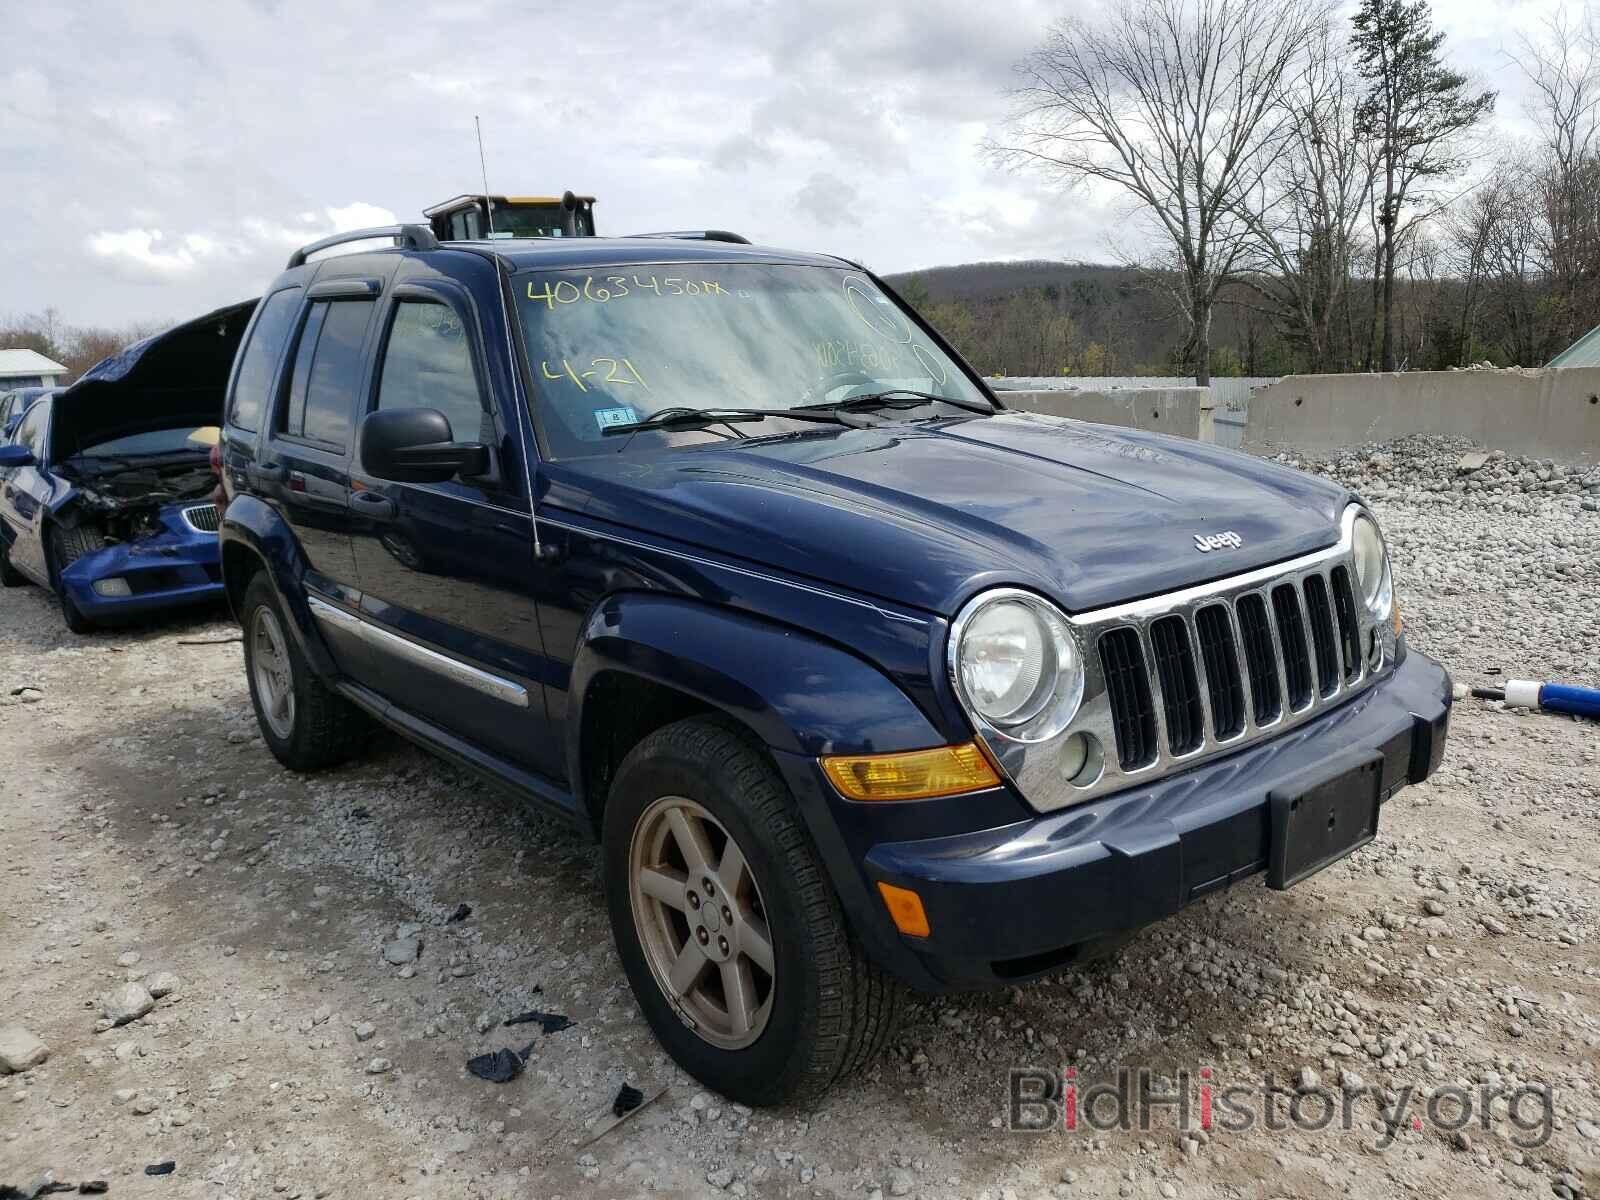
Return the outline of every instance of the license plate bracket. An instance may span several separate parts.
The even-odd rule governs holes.
[[[1270,821],[1267,886],[1283,891],[1375,839],[1381,798],[1383,756],[1375,750],[1323,764],[1268,793]]]

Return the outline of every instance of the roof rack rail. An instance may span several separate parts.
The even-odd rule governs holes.
[[[368,228],[335,234],[304,246],[292,253],[288,261],[288,268],[292,269],[305,264],[308,256],[344,243],[385,238],[392,238],[397,246],[415,250],[432,250],[440,248],[440,244],[431,229],[422,224],[399,224],[390,226]]]
[[[662,238],[715,241],[747,245],[751,244],[749,239],[735,232],[713,229],[700,230],[667,231],[629,235],[638,238]]]

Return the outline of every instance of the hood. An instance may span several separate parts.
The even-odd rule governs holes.
[[[95,445],[126,436],[172,428],[220,425],[227,384],[235,355],[257,302],[253,300],[226,306],[137,343],[91,367],[78,381],[54,397],[50,454],[52,461],[61,462]]]
[[[1347,489],[1240,453],[1192,441],[1034,414],[1006,412],[1000,415],[803,433],[792,436],[572,460],[552,465],[552,501],[616,523],[949,616],[980,588],[1010,583],[1041,591],[1075,613],[1232,575],[1334,544]],[[1241,545],[1199,552],[1195,536],[1227,532],[1238,534]]]

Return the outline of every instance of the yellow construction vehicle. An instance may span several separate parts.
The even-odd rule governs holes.
[[[480,194],[461,195],[424,210],[436,238],[442,241],[542,237],[595,237],[593,212],[596,197],[576,195],[568,191],[558,197],[499,196]]]

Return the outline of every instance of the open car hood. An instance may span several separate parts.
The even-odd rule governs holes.
[[[228,381],[234,358],[257,302],[253,299],[229,305],[141,341],[91,367],[77,382],[54,397],[50,459],[60,463],[84,450],[118,438],[165,429],[221,425]]]

